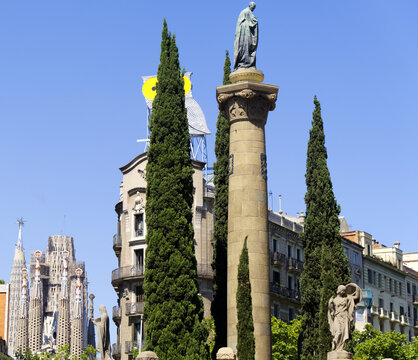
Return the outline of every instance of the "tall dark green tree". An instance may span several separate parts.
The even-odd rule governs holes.
[[[236,296],[237,308],[237,355],[240,360],[254,360],[255,356],[255,350],[254,327],[252,311],[252,307],[251,286],[249,272],[249,258],[247,244],[247,236],[244,241],[244,246],[241,254],[238,269],[238,284]]]
[[[174,37],[168,33],[165,20],[162,33],[160,64],[157,75],[156,96],[153,103],[153,110],[150,120],[150,144],[148,152],[146,202],[147,241],[145,278],[144,282],[146,330],[146,349],[156,352],[161,360],[194,359],[208,359],[208,350],[205,344],[207,332],[202,324],[203,314],[203,304],[198,294],[197,273],[197,266],[194,250],[194,234],[192,222],[193,187],[192,177],[193,171],[190,155],[190,140],[184,94],[184,86],[178,58],[178,51]]]
[[[220,110],[217,121],[217,128],[215,144],[215,149],[216,161],[214,165],[215,198],[214,209],[214,214],[215,218],[214,229],[214,258],[212,266],[214,271],[214,298],[211,307],[216,329],[215,338],[215,346],[212,353],[212,358],[216,359],[216,354],[219,348],[227,346],[226,337],[227,339],[227,246],[228,224],[228,207],[229,159],[229,123],[224,112]],[[226,52],[224,67],[223,85],[230,84],[229,75],[231,72],[231,64],[228,52]]]
[[[327,165],[327,151],[325,145],[325,137],[320,104],[315,95],[314,103],[315,107],[313,114],[312,127],[308,144],[306,178],[307,191],[305,196],[306,212],[304,231],[301,236],[305,243],[304,258],[304,270],[300,278],[301,292],[301,305],[303,338],[302,359],[307,360],[315,359],[326,360],[326,353],[330,350],[332,338],[329,329],[327,317],[327,308],[330,297],[335,295],[338,285],[345,284],[350,281],[350,273],[346,257],[341,244],[341,237],[339,231],[339,221],[338,217],[340,210],[334,195],[329,171]]]

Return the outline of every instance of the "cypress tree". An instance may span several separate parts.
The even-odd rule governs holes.
[[[301,305],[303,340],[302,353],[302,360],[318,359],[324,360],[331,347],[332,338],[329,329],[327,315],[329,298],[334,296],[338,285],[348,283],[351,279],[346,257],[341,244],[341,238],[339,232],[339,221],[338,217],[340,210],[334,195],[329,171],[327,165],[327,151],[325,145],[325,137],[320,104],[315,95],[314,101],[315,107],[313,114],[312,127],[308,144],[306,178],[307,191],[305,196],[306,212],[304,231],[301,235],[302,239],[305,243],[304,260],[304,270],[300,278],[301,292]]]
[[[238,269],[238,284],[236,296],[237,306],[237,353],[239,360],[254,360],[255,354],[255,349],[254,328],[252,312],[252,306],[251,287],[249,273],[249,258],[247,244],[247,236],[244,241],[243,249],[240,258]]]
[[[147,241],[145,277],[144,281],[146,332],[146,349],[156,352],[161,360],[194,359],[208,359],[208,351],[205,343],[207,334],[201,322],[203,318],[203,309],[202,302],[198,294],[197,267],[194,251],[194,234],[192,222],[193,186],[192,176],[193,170],[190,154],[190,139],[184,94],[184,86],[178,58],[178,51],[174,37],[168,33],[166,21],[164,20],[162,35],[160,62],[157,75],[158,81],[156,86],[157,92],[153,104],[153,110],[150,120],[150,144],[148,152],[146,202]]]
[[[215,325],[215,346],[212,353],[212,358],[216,359],[216,354],[219,348],[227,346],[226,340],[227,336],[227,247],[228,225],[228,193],[229,171],[229,123],[223,110],[218,113],[215,147],[216,162],[214,164],[215,199],[214,208],[214,215],[215,219],[214,226],[214,260],[212,265],[214,272],[214,286],[213,284],[214,298],[211,307]],[[224,67],[223,85],[230,84],[229,75],[231,72],[231,64],[228,52],[226,52]]]

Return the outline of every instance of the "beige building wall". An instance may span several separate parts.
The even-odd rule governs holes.
[[[131,358],[134,349],[144,345],[144,332],[146,327],[143,321],[143,281],[146,264],[146,218],[145,214],[146,194],[146,153],[142,153],[120,169],[123,175],[121,184],[119,201],[115,208],[118,217],[117,228],[117,233],[114,237],[113,245],[118,261],[118,267],[112,273],[112,284],[118,296],[118,303],[112,310],[112,316],[117,328],[117,341],[112,347],[114,357],[126,360]],[[194,172],[193,177],[194,191],[193,218],[195,241],[195,252],[197,263],[199,290],[203,300],[205,317],[210,317],[210,306],[212,299],[212,285],[213,275],[211,266],[213,254],[213,212],[214,188],[206,183],[203,172],[204,163],[197,161],[193,161]]]
[[[0,284],[0,338],[4,340],[8,341],[7,337],[8,331],[8,326],[9,304],[9,284]]]

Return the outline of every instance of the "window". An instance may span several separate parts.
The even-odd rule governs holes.
[[[380,308],[384,308],[384,300],[381,298],[379,298],[378,302],[379,300],[379,306]]]
[[[412,295],[415,296],[417,294],[417,290],[416,285],[412,285]]]
[[[404,307],[402,306],[400,306],[400,312],[399,310],[400,314],[400,315],[404,315]]]
[[[273,283],[277,285],[281,284],[280,283],[280,272],[276,271],[273,271]]]
[[[273,239],[273,252],[279,252],[279,243],[277,239]]]
[[[138,269],[142,269],[144,264],[144,249],[136,249],[135,251],[134,249],[135,257],[135,265],[137,268]]]
[[[403,283],[399,282],[399,295],[402,296],[403,289],[402,288],[402,284]]]
[[[144,234],[144,214],[142,213],[138,214],[135,214],[134,225],[135,223],[135,235],[136,237],[143,236]]]
[[[293,285],[292,278],[291,276],[288,276],[288,287],[289,289],[293,289]]]
[[[373,283],[373,274],[371,269],[368,269],[367,274],[368,272],[368,283],[371,284]]]
[[[349,257],[348,248],[344,247],[343,248],[344,252],[348,260]]]
[[[136,286],[135,289],[136,302],[139,303],[139,302],[143,302],[144,300],[143,295],[144,297],[143,287],[141,286]]]
[[[373,285],[376,285],[376,279],[377,275],[376,277],[376,271],[373,271]]]
[[[370,256],[371,256],[371,245],[368,244],[367,247],[367,255]]]
[[[378,287],[381,288],[382,286],[382,277],[380,273],[378,275]]]
[[[393,291],[392,280],[393,279],[389,279],[389,291],[392,292]]]
[[[358,265],[358,254],[357,252],[353,252],[353,264]]]
[[[393,312],[393,304],[391,301],[390,306],[390,312]]]
[[[384,332],[384,322],[382,321],[379,322],[380,330],[382,332]]]
[[[280,305],[276,303],[274,303],[273,306],[273,316],[274,316],[278,319],[280,319]]]
[[[294,309],[293,308],[289,308],[289,321],[292,321],[295,317]]]
[[[407,283],[407,293],[410,294],[411,292],[411,285],[408,281]]]
[[[297,256],[297,260],[299,261],[303,261],[301,259],[301,250],[299,249],[297,249],[297,254],[296,252]]]
[[[292,256],[292,246],[290,245],[288,245],[288,255],[287,255],[290,259]]]

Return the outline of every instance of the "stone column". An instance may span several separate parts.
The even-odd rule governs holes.
[[[229,120],[230,126],[230,139],[228,229],[227,322],[227,345],[236,351],[237,341],[237,322],[236,299],[238,264],[245,237],[248,236],[249,265],[252,290],[252,296],[256,360],[271,360],[270,295],[269,287],[270,269],[268,235],[267,190],[267,168],[265,144],[265,132],[264,128],[267,118],[268,112],[274,109],[278,91],[277,86],[260,83],[263,79],[263,74],[255,69],[241,69],[238,74],[233,72],[230,77],[232,84],[223,86],[217,88],[217,99],[220,109],[224,110]]]

